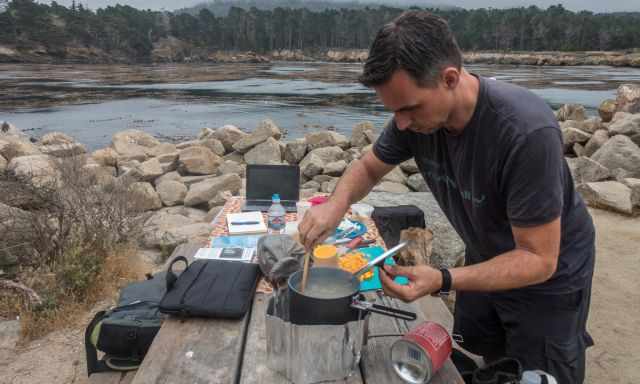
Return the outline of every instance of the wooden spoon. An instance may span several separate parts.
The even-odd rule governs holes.
[[[305,255],[303,269],[303,274],[300,292],[303,293],[305,289],[307,281],[308,275],[309,266],[310,252],[306,252]]]

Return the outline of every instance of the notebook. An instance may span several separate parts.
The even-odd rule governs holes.
[[[244,234],[265,233],[268,231],[262,213],[258,211],[253,211],[251,212],[231,213],[227,215],[226,220],[227,218],[228,231],[230,235]]]
[[[232,261],[251,262],[252,259],[255,252],[255,248],[231,247],[226,247],[222,248],[200,248],[197,252],[194,257],[197,259],[212,259]]]

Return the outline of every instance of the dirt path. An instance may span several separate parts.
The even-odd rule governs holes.
[[[640,381],[640,332],[640,277],[640,218],[633,219],[600,210],[591,210],[597,229],[597,259],[589,324],[589,329],[597,344],[587,351],[587,384],[612,383],[634,384]],[[0,362],[0,383],[23,384],[51,383],[87,384],[82,329],[73,329],[56,332],[23,348],[8,362]]]

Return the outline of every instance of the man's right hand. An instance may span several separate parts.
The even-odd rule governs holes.
[[[348,209],[342,207],[337,203],[330,200],[325,203],[311,207],[305,214],[303,219],[298,228],[301,242],[307,250],[311,250],[315,246],[319,244],[332,234],[335,230],[344,216]]]

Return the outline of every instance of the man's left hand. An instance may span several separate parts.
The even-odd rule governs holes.
[[[427,265],[423,265],[408,267],[384,265],[384,269],[380,268],[379,273],[380,278],[384,292],[388,296],[397,298],[405,302],[411,302],[423,296],[435,293],[439,291],[442,285],[442,273],[438,270]],[[392,280],[397,276],[405,276],[409,281],[408,285],[400,285]]]

